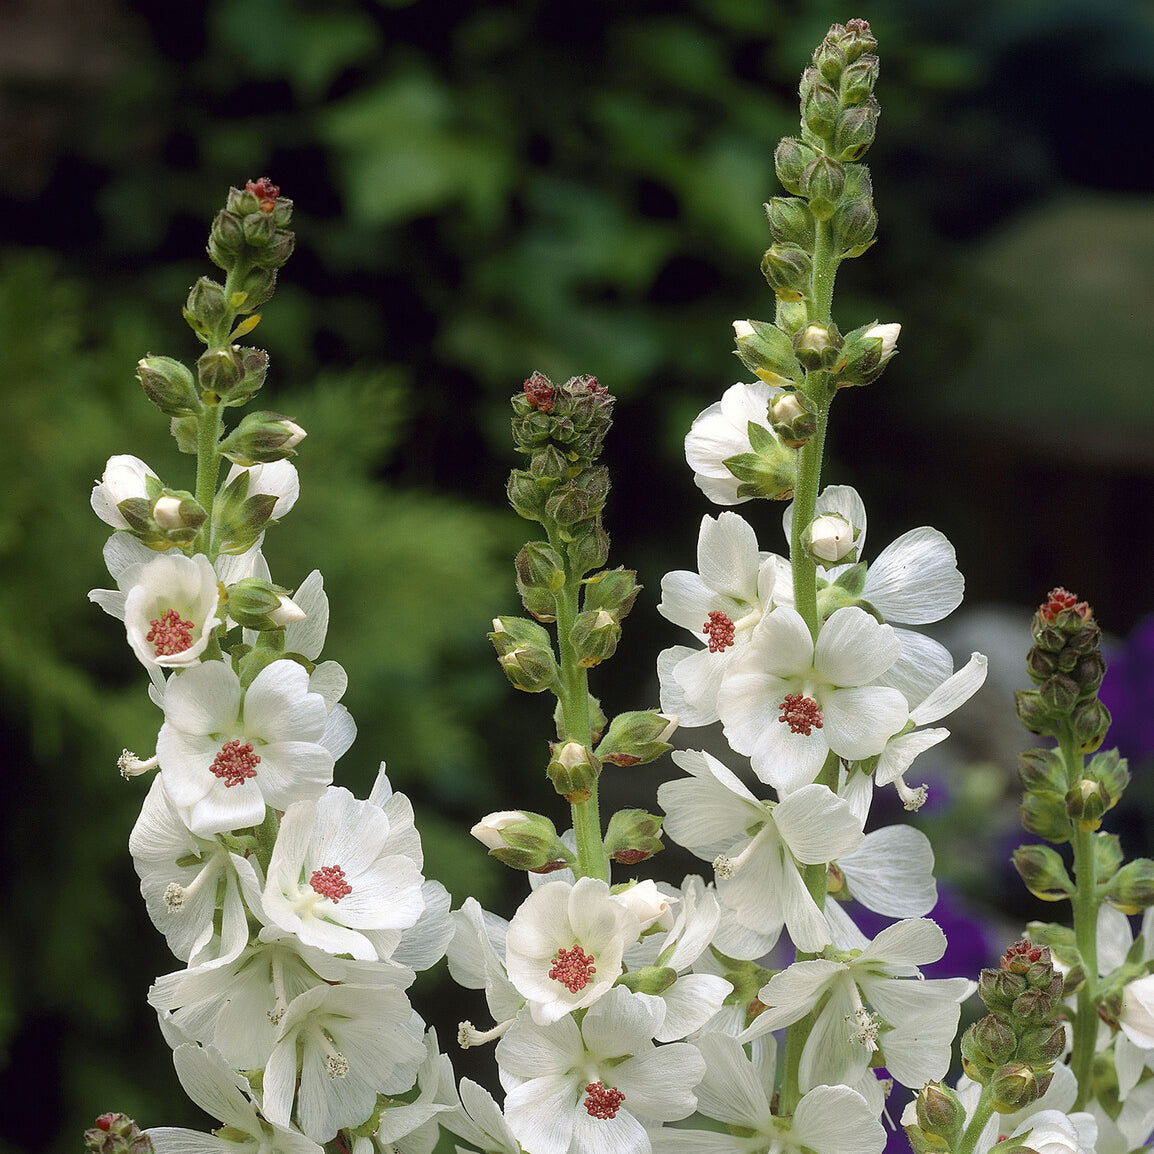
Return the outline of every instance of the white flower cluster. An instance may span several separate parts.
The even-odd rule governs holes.
[[[104,552],[118,590],[94,590],[89,597],[124,623],[130,647],[152,676],[151,696],[163,713],[154,758],[144,762],[125,752],[126,773],[158,768],[129,841],[150,915],[185,968],[158,979],[149,994],[189,1095],[226,1126],[214,1139],[165,1127],[149,1132],[157,1151],[244,1149],[314,1151],[339,1133],[376,1122],[391,1139],[420,1130],[435,1140],[434,1116],[451,1108],[443,1099],[444,1071],[435,1044],[405,994],[416,974],[442,957],[452,932],[447,891],[422,876],[422,849],[408,800],[391,789],[383,768],[367,801],[331,784],[335,762],[352,744],[356,727],[340,700],[348,680],[338,663],[321,660],[329,609],[319,572],[309,575],[291,599],[280,596],[268,615],[284,646],[261,651],[259,632],[243,629],[234,661],[225,656],[220,642],[235,626],[226,591],[248,578],[270,576],[261,552],[262,534],[240,555],[156,551],[133,536],[120,510],[123,502],[144,496],[152,471],[135,457],[114,457],[92,495],[93,509],[116,530]],[[283,461],[249,467],[246,492],[271,505],[274,520],[289,512],[298,494],[295,468]],[[418,1101],[384,1115],[380,1097],[406,1094],[419,1086]]]

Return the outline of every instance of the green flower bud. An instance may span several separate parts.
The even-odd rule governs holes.
[[[275,291],[276,274],[274,269],[264,269],[254,265],[245,275],[241,281],[239,291],[242,299],[236,307],[237,312],[243,314],[251,313],[269,300]]]
[[[197,361],[198,378],[205,401],[209,403],[215,403],[230,394],[243,378],[244,374],[243,362],[238,346],[210,348]]]
[[[803,75],[801,86],[801,108],[802,122],[806,129],[823,142],[831,142],[838,121],[839,105],[838,93],[822,79],[815,69],[809,68]]]
[[[831,322],[826,324],[811,321],[794,338],[795,353],[799,361],[809,370],[829,370],[839,363],[842,357],[843,339],[836,326]]]
[[[1064,762],[1058,750],[1038,747],[1026,750],[1018,755],[1018,773],[1021,783],[1026,790],[1056,793],[1064,793],[1066,786],[1066,776]]]
[[[248,494],[250,475],[248,471],[241,471],[218,494],[215,509],[217,523],[224,545],[221,551],[234,554],[242,552],[249,547],[266,527],[273,513],[278,497],[272,493],[262,493]]]
[[[1110,800],[1100,783],[1083,777],[1066,793],[1065,804],[1066,812],[1070,820],[1082,831],[1094,831],[1100,827],[1103,815],[1110,806]]]
[[[257,411],[246,415],[232,432],[220,443],[219,450],[221,454],[238,465],[245,466],[282,460],[295,455],[295,447],[308,434],[286,416],[271,412]]]
[[[592,789],[600,774],[600,763],[590,750],[576,741],[568,741],[551,747],[551,759],[547,768],[547,773],[556,791],[573,805],[588,800],[592,795]]]
[[[872,94],[879,74],[879,59],[873,55],[864,55],[855,62],[845,67],[840,76],[840,96],[844,107],[866,103]]]
[[[1036,1101],[1047,1089],[1052,1079],[1052,1071],[1037,1072],[1027,1063],[1019,1061],[1007,1063],[995,1072],[990,1081],[994,1109],[1000,1113],[1015,1113]]]
[[[196,416],[203,408],[191,371],[180,362],[168,357],[150,356],[138,361],[136,372],[146,396],[163,412],[171,416]]]
[[[733,321],[737,355],[744,365],[752,371],[765,383],[774,386],[796,385],[804,380],[804,373],[794,353],[791,337],[772,324],[753,320]]]
[[[818,154],[810,145],[791,137],[785,137],[779,143],[775,151],[775,168],[778,179],[783,187],[794,196],[802,196],[801,179],[802,173]]]
[[[1015,694],[1015,708],[1019,721],[1031,732],[1041,736],[1057,736],[1062,728],[1061,719],[1055,717],[1050,709],[1043,702],[1040,693],[1036,690],[1017,690]]]
[[[815,243],[815,220],[806,199],[797,197],[773,198],[764,205],[773,238],[776,244],[797,247],[812,255]]]
[[[1108,902],[1127,915],[1137,914],[1154,905],[1154,861],[1141,857],[1128,863],[1112,877],[1106,885],[1103,895]]]
[[[121,1113],[104,1113],[95,1120],[95,1126],[84,1132],[85,1147],[94,1154],[152,1154],[154,1148],[150,1136],[139,1129],[134,1120]]]
[[[1070,825],[1066,810],[1065,799],[1062,794],[1038,791],[1034,791],[1024,795],[1019,810],[1020,820],[1026,831],[1054,844],[1062,844],[1069,840],[1071,833]]]
[[[605,564],[608,558],[609,546],[609,537],[597,518],[580,526],[574,540],[566,544],[566,554],[569,559],[572,572],[579,577]]]
[[[845,109],[838,118],[833,138],[832,152],[837,161],[850,162],[858,161],[865,155],[873,141],[876,130],[876,124],[880,110],[876,101],[871,97],[867,103]]]
[[[493,630],[488,636],[497,653],[499,663],[514,687],[526,692],[535,693],[550,689],[557,683],[558,670],[550,635],[541,625],[519,617],[501,617],[493,619]]]
[[[553,824],[547,817],[526,811],[501,811],[488,815],[472,827],[469,833],[489,849],[489,854],[512,868],[535,872],[550,872],[573,862],[573,854],[560,839]]]
[[[208,343],[228,314],[229,308],[222,285],[206,277],[200,277],[191,289],[183,311],[184,319],[203,342]]]
[[[577,616],[569,636],[580,666],[590,669],[612,656],[616,649],[621,633],[620,626],[614,614],[605,610],[599,609],[580,612]]]
[[[542,483],[528,471],[515,469],[511,471],[506,490],[509,503],[517,514],[526,519],[541,522],[545,515],[545,504],[550,486]]]
[[[600,609],[611,613],[618,622],[630,612],[642,587],[636,582],[636,572],[619,568],[612,570],[606,570],[586,580],[584,588],[582,608],[587,611]]]
[[[841,359],[835,370],[837,375],[837,387],[843,387],[869,384],[877,380],[897,351],[896,345],[901,327],[898,323],[880,324],[876,322],[855,330],[846,337]]]
[[[1013,1057],[1017,1046],[1016,1034],[1010,1022],[1003,1015],[991,1013],[981,1018],[965,1031],[961,1044],[961,1054],[968,1074],[977,1081],[985,1083],[988,1075]],[[978,1071],[981,1076],[968,1073],[972,1069]]]
[[[610,724],[609,729],[595,751],[601,761],[624,767],[652,762],[673,747],[668,742],[678,723],[677,717],[651,710],[626,712],[617,715]]]
[[[556,602],[555,595],[563,586],[566,579],[563,561],[558,552],[545,542],[528,542],[519,552],[515,560],[516,581],[519,594],[526,609],[539,621],[552,622],[556,617]]]
[[[269,358],[266,351],[254,348],[244,348],[234,345],[231,350],[232,356],[239,361],[240,371],[239,377],[225,393],[218,389],[225,405],[231,407],[236,407],[247,403],[263,385],[267,374]]]
[[[768,414],[773,431],[788,448],[795,449],[801,447],[815,434],[817,427],[816,416],[804,394],[794,388],[787,388],[772,398],[769,405]]]
[[[1075,707],[1070,719],[1071,727],[1079,742],[1081,752],[1088,753],[1098,750],[1110,727],[1111,719],[1109,710],[1094,696],[1079,702]]]
[[[845,184],[845,174],[843,166],[825,156],[818,156],[804,171],[802,175],[803,194],[809,200],[809,210],[817,221],[826,221],[832,216],[842,195]]]
[[[1066,1042],[1066,1033],[1064,1025],[1060,1023],[1048,1023],[1022,1031],[1018,1041],[1017,1057],[1035,1067],[1050,1065],[1061,1056]]]
[[[955,1092],[939,1082],[930,1082],[925,1085],[915,1100],[915,1107],[918,1124],[922,1130],[943,1140],[945,1149],[951,1149],[958,1144],[966,1119],[966,1112]]]
[[[677,971],[669,967],[650,965],[637,970],[624,973],[617,979],[616,985],[621,985],[635,993],[658,995],[663,993],[673,985],[677,978]]]
[[[810,255],[796,246],[775,244],[765,251],[761,264],[761,271],[778,299],[785,302],[798,302],[805,299],[810,289],[812,270],[812,261]]]
[[[606,853],[620,864],[632,866],[662,851],[664,846],[661,840],[662,818],[638,809],[626,809],[615,812],[611,818],[606,832],[604,845]]]
[[[288,596],[288,591],[264,579],[249,577],[229,587],[226,591],[228,616],[244,628],[260,631],[276,629],[304,619],[306,615]]]
[[[1075,888],[1059,855],[1048,846],[1033,844],[1019,847],[1013,851],[1012,861],[1027,888],[1034,896],[1046,901],[1056,901],[1071,897]]]

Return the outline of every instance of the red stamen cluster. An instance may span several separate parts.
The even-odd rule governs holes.
[[[584,378],[585,390],[588,394],[604,396],[608,396],[608,391],[607,387],[600,385],[595,376],[588,376]]]
[[[1031,966],[1043,960],[1045,956],[1045,948],[1034,944],[1027,939],[1022,939],[1008,948],[1003,955],[1000,962],[1001,969],[1023,972]]]
[[[542,373],[534,372],[524,383],[523,388],[529,403],[540,412],[547,413],[552,412],[554,399],[554,388],[550,381]]]
[[[860,34],[864,34],[869,32],[869,25],[867,21],[863,19],[855,19],[847,20],[846,30],[850,32],[856,32]]]
[[[780,705],[781,713],[778,720],[789,725],[791,732],[807,736],[811,735],[813,729],[823,729],[823,713],[814,699],[798,693],[788,695]]]
[[[585,1088],[586,1098],[584,1104],[588,1114],[592,1117],[604,1120],[615,1118],[619,1108],[625,1097],[624,1093],[613,1087],[605,1087],[602,1082],[598,1081],[587,1084]]]
[[[1050,591],[1047,602],[1039,608],[1039,615],[1048,622],[1053,622],[1058,614],[1066,610],[1073,610],[1084,620],[1089,620],[1091,613],[1089,603],[1078,601],[1077,597],[1062,587],[1058,587]]]
[[[262,177],[257,180],[246,182],[246,190],[258,198],[260,211],[270,213],[274,210],[276,200],[279,195],[279,187],[274,184],[266,177]]]
[[[564,985],[572,993],[577,993],[589,983],[596,972],[593,954],[585,954],[580,945],[575,944],[571,949],[560,948],[551,960],[553,964],[548,976]]]
[[[315,892],[337,903],[352,892],[352,886],[346,883],[344,870],[338,865],[323,867],[313,872],[309,884]]]
[[[721,652],[735,643],[735,627],[731,618],[723,612],[714,610],[709,612],[707,621],[703,624],[702,632],[709,635],[709,649],[711,653]]]
[[[261,761],[260,756],[255,754],[251,743],[243,743],[238,739],[234,739],[224,744],[210,765],[210,772],[223,780],[226,787],[230,788],[256,776],[255,766]]]
[[[175,609],[170,608],[158,618],[150,620],[150,630],[146,635],[146,641],[153,645],[156,657],[175,655],[192,647],[194,622],[182,619]]]

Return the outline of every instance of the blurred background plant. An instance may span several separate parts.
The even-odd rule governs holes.
[[[1038,913],[1004,864],[995,876],[974,868],[974,838],[1001,861],[1015,843],[1013,751],[1027,744],[1011,715],[1032,607],[1058,582],[1091,599],[1100,622],[1122,635],[1151,607],[1140,574],[1154,571],[1154,392],[1148,386],[1154,292],[1154,171],[1133,114],[1154,104],[1154,18],[1149,5],[1121,0],[979,0],[873,0],[860,11],[819,0],[662,0],[459,4],[443,0],[231,0],[175,5],[148,0],[16,0],[0,44],[0,378],[10,447],[0,456],[0,720],[9,766],[0,855],[10,897],[0,953],[0,1097],[30,1106],[0,1115],[0,1149],[69,1151],[98,1111],[123,1108],[147,1123],[190,1119],[143,991],[171,961],[145,916],[125,844],[142,792],[114,772],[122,745],[150,754],[156,728],[138,665],[84,593],[107,582],[99,558],[105,530],[86,505],[108,455],[131,451],[182,486],[182,465],[132,378],[141,354],[191,355],[178,306],[202,272],[204,230],[227,185],[268,174],[295,201],[298,247],[259,333],[273,357],[267,401],[304,425],[302,502],[266,545],[275,578],[291,586],[319,565],[335,607],[327,654],[346,665],[360,735],[337,780],[364,792],[381,757],[417,805],[431,876],[495,905],[505,879],[463,832],[480,813],[518,803],[539,776],[548,726],[534,699],[510,693],[484,639],[492,615],[517,610],[509,561],[524,533],[502,499],[509,464],[507,397],[530,371],[595,374],[621,398],[607,456],[616,484],[607,517],[616,553],[647,584],[620,651],[598,682],[612,712],[656,703],[652,657],[675,638],[653,609],[662,573],[689,565],[704,503],[680,458],[689,420],[742,373],[731,355],[730,319],[773,314],[757,265],[769,234],[759,205],[776,193],[771,151],[796,120],[796,73],[830,22],[866,17],[883,45],[882,128],[871,156],[882,243],[841,277],[842,330],[875,318],[903,323],[902,353],[880,385],[852,397],[834,428],[829,480],[855,483],[867,502],[874,545],[930,521],[956,544],[970,604],[998,601],[1025,608],[972,612],[947,639],[961,651],[1003,645],[1007,669],[971,707],[972,738],[953,753],[978,768],[948,778],[922,824],[937,836],[942,869],[969,907],[1014,925]],[[1123,839],[1129,853],[1152,852],[1137,782]],[[653,767],[626,786],[649,801],[660,771]],[[764,548],[785,548],[773,516],[758,526]],[[1137,661],[1127,684],[1148,685],[1150,662]]]

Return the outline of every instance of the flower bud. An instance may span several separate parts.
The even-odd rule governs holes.
[[[602,609],[582,611],[577,615],[569,636],[580,666],[590,669],[612,656],[616,649],[621,633],[620,625],[614,614]]]
[[[600,763],[590,750],[575,740],[552,746],[547,773],[556,791],[573,805],[588,800],[592,795],[592,789],[600,773]]]
[[[1100,783],[1087,778],[1082,778],[1066,793],[1065,806],[1068,817],[1081,831],[1093,831],[1099,828],[1104,814],[1111,804],[1109,797]]]
[[[295,455],[295,448],[306,435],[305,430],[283,415],[263,410],[247,414],[219,446],[220,454],[242,467],[282,460]]]
[[[990,1081],[994,1109],[1000,1113],[1015,1113],[1036,1101],[1047,1089],[1052,1078],[1052,1071],[1036,1072],[1027,1062],[1013,1061],[1006,1064],[996,1071]]]
[[[817,428],[816,415],[810,407],[805,395],[794,388],[787,388],[772,399],[769,404],[768,413],[773,431],[788,448],[795,449],[805,444],[814,434]]]
[[[845,162],[859,161],[866,153],[873,141],[880,109],[875,99],[871,97],[866,103],[845,109],[838,118],[835,131],[833,135],[832,154],[838,161]]]
[[[803,171],[819,155],[812,147],[795,138],[785,137],[778,144],[774,157],[776,174],[783,187],[794,196],[802,196],[801,178]]]
[[[831,141],[838,121],[839,101],[837,92],[811,68],[804,73],[801,84],[801,108],[802,122],[807,129],[824,142]]]
[[[489,849],[489,854],[512,868],[535,872],[552,872],[558,861],[563,866],[572,861],[572,853],[561,841],[553,824],[547,817],[526,811],[500,811],[488,815],[472,827],[469,833]]]
[[[1018,773],[1020,782],[1026,790],[1056,793],[1066,791],[1066,776],[1064,762],[1059,751],[1055,749],[1038,747],[1026,750],[1018,755]]]
[[[971,1068],[986,1075],[998,1068],[1014,1056],[1018,1041],[1011,1023],[1001,1014],[991,1013],[978,1020],[965,1031],[961,1044],[961,1051],[967,1072],[975,1081],[986,1082],[986,1077],[976,1077],[970,1072]]]
[[[1064,1023],[1048,1023],[1022,1031],[1018,1041],[1017,1057],[1035,1067],[1048,1065],[1054,1062],[1061,1056],[1066,1044],[1066,1033]]]
[[[499,663],[514,687],[526,692],[535,693],[550,689],[556,684],[558,669],[550,636],[540,624],[516,617],[501,617],[493,620],[493,631],[488,636],[497,653]]]
[[[1040,693],[1036,690],[1017,690],[1015,694],[1015,708],[1019,721],[1032,733],[1042,736],[1056,736],[1062,729],[1061,717],[1055,717],[1050,709],[1043,702]]]
[[[95,1126],[84,1132],[85,1147],[94,1154],[152,1154],[154,1148],[150,1136],[139,1129],[134,1120],[123,1114],[110,1112],[100,1115],[95,1122]]]
[[[627,711],[617,715],[610,724],[609,729],[595,751],[601,761],[624,767],[652,762],[673,747],[667,742],[678,725],[678,717],[652,711]]]
[[[1076,705],[1070,719],[1071,727],[1079,743],[1081,752],[1088,753],[1098,750],[1110,727],[1111,719],[1109,711],[1095,696],[1081,701]]]
[[[556,606],[555,593],[562,588],[566,579],[563,561],[558,552],[545,542],[528,542],[519,552],[515,560],[516,581],[519,594],[526,609],[539,621],[552,622],[556,616]]]
[[[774,242],[779,245],[797,247],[812,255],[815,244],[815,220],[806,199],[798,197],[775,197],[764,205]]]
[[[1052,901],[1062,900],[1073,894],[1075,888],[1059,855],[1048,846],[1036,844],[1017,847],[1012,853],[1012,861],[1028,890],[1041,900]]]
[[[616,621],[620,621],[630,612],[642,587],[636,582],[636,572],[620,568],[604,571],[588,579],[585,584],[582,605],[583,610],[601,609],[611,613]]]
[[[600,522],[599,517],[577,526],[575,539],[566,545],[566,555],[569,560],[571,571],[575,576],[580,577],[592,570],[603,566],[608,559],[609,539]]]
[[[840,564],[851,564],[857,560],[856,542],[860,532],[841,514],[831,513],[817,517],[802,534],[802,544],[807,554],[817,565],[827,569]]]
[[[632,866],[662,851],[664,847],[661,837],[663,819],[640,809],[617,810],[610,819],[604,841],[605,851],[619,864]]]
[[[1154,905],[1154,860],[1139,858],[1128,863],[1112,876],[1106,885],[1104,895],[1106,901],[1127,915],[1137,914]]]
[[[862,327],[847,335],[842,352],[843,358],[836,369],[838,387],[870,384],[877,380],[897,351],[896,346],[901,327],[898,323],[879,324],[875,321],[870,325]]]
[[[841,164],[824,156],[819,156],[803,171],[802,178],[803,195],[809,200],[809,210],[817,221],[826,221],[832,216],[842,195],[845,184],[845,173]]]
[[[808,369],[830,369],[838,362],[843,341],[834,323],[824,324],[812,321],[800,331],[794,339],[795,352],[800,362]]]
[[[804,378],[804,373],[795,355],[791,338],[773,324],[751,320],[733,321],[737,355],[744,365],[770,386],[781,386],[800,383]]]
[[[806,298],[811,290],[812,262],[810,255],[797,246],[775,244],[765,251],[761,264],[761,270],[765,278],[779,300],[785,302],[798,302]]]
[[[279,628],[305,619],[306,613],[288,597],[288,591],[266,580],[254,577],[247,577],[226,589],[228,617],[244,628],[263,632]]]
[[[197,361],[198,377],[202,393],[208,402],[213,403],[227,397],[244,376],[244,366],[239,350],[236,346],[210,348]]]
[[[1024,795],[1019,808],[1020,820],[1026,831],[1054,844],[1062,844],[1069,840],[1071,835],[1070,823],[1066,812],[1065,799],[1062,794],[1038,791],[1034,791]]]
[[[182,416],[197,415],[203,407],[191,371],[179,361],[169,357],[151,356],[138,361],[136,372],[146,396],[163,412],[171,416]]]
[[[786,445],[768,429],[750,422],[748,426],[751,451],[726,458],[723,464],[739,483],[736,492],[738,498],[761,497],[783,501],[792,497],[797,475],[797,452]]]
[[[659,996],[671,987],[677,979],[677,971],[670,967],[649,965],[622,974],[615,984],[623,986],[632,992]]]
[[[548,496],[548,487],[527,471],[514,469],[510,473],[506,491],[509,502],[516,513],[527,520],[542,521],[545,515],[545,503]]]
[[[212,340],[216,331],[229,314],[229,307],[223,286],[207,277],[200,277],[192,287],[183,310],[183,314],[186,321],[201,340],[207,343]]]
[[[965,1109],[953,1091],[940,1082],[930,1082],[923,1087],[902,1117],[902,1123],[914,1150],[921,1154],[927,1154],[931,1151],[949,1151],[958,1147],[966,1119]]]

